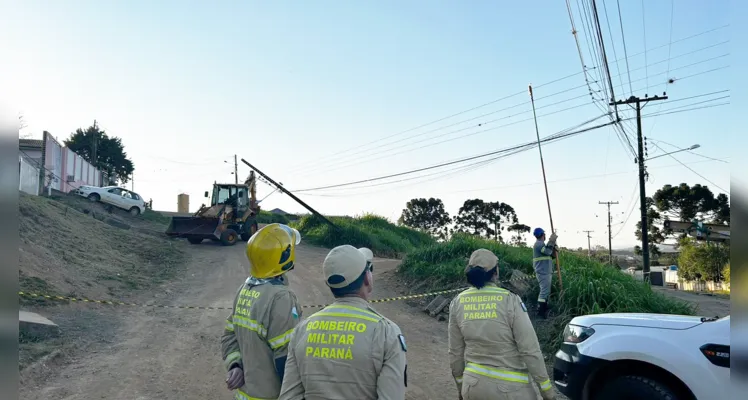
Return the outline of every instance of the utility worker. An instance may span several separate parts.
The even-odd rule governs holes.
[[[537,314],[542,318],[546,318],[550,307],[549,300],[552,282],[553,260],[557,253],[556,241],[557,237],[556,233],[552,233],[547,243],[545,243],[546,237],[543,228],[536,228],[532,233],[537,239],[533,247],[533,261],[535,273],[540,287],[538,299],[538,307]]]
[[[472,253],[465,271],[468,282],[472,287],[462,292],[451,301],[449,312],[448,339],[451,370],[457,384],[460,399],[469,400],[507,399],[536,399],[537,395],[531,384],[532,379],[537,384],[543,399],[555,398],[536,334],[532,325],[525,306],[519,296],[497,286],[498,274],[498,257],[488,250],[478,249]]]
[[[368,249],[344,245],[333,248],[323,262],[323,273],[335,299],[334,303],[309,317],[299,325],[292,335],[283,383],[279,400],[320,400],[324,399],[377,400],[404,400],[407,382],[406,367],[406,342],[398,326],[374,310],[367,302],[373,290],[373,253]]]
[[[246,247],[250,275],[238,290],[234,302],[232,314],[228,317],[221,340],[222,356],[228,375],[226,381],[228,389],[235,390],[235,400],[277,399],[283,378],[288,345],[293,328],[298,324],[301,314],[296,296],[289,288],[286,273],[294,268],[296,246],[300,243],[301,237],[299,231],[278,223],[265,226],[254,234],[248,241]]]

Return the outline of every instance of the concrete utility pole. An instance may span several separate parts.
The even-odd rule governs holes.
[[[590,233],[595,232],[590,230],[585,230],[581,232],[585,232],[587,234],[588,244],[588,257],[591,258],[591,244],[590,240],[591,238]]]
[[[237,156],[236,153],[234,157],[235,165],[235,169],[234,173],[235,177],[235,184],[239,185],[238,184],[238,167]]]
[[[644,100],[638,97],[632,96],[628,99],[610,103],[610,105],[635,104],[637,124],[638,152],[637,161],[639,168],[640,207],[641,209],[641,227],[643,266],[643,279],[645,283],[649,282],[650,265],[647,214],[645,179],[646,177],[645,160],[642,129],[641,115],[642,103],[646,104],[651,101],[668,100],[665,92],[662,96],[649,97],[645,94]]]
[[[611,201],[607,201],[609,202],[599,202],[599,204],[602,204],[607,205],[608,217],[608,225],[609,247],[609,262],[612,266],[613,265],[612,258],[612,236],[611,225],[612,219],[610,210],[610,206],[618,204],[618,202],[617,201],[613,202]]]
[[[94,134],[92,140],[91,158],[91,162],[94,167],[94,168],[98,169],[97,155],[98,149],[98,136],[96,133],[96,121],[95,119],[93,124],[94,130]]]

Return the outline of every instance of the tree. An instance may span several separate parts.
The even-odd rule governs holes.
[[[134,170],[134,164],[127,156],[120,138],[116,137],[110,137],[95,123],[85,130],[78,128],[64,143],[68,148],[81,156],[96,168],[105,172],[109,178],[124,184],[128,182]],[[94,150],[96,154],[96,160],[94,160]]]
[[[508,224],[515,224],[519,222],[515,210],[510,205],[500,202],[485,202],[480,199],[470,199],[465,201],[459,211],[455,220],[458,232],[465,232],[503,242],[503,238],[501,232],[505,230]]]
[[[656,245],[663,243],[668,239],[678,236],[674,232],[664,229],[663,222],[667,220],[690,221],[698,220],[721,224],[729,224],[730,218],[730,208],[728,196],[723,193],[715,197],[708,187],[697,184],[691,186],[682,182],[679,186],[665,185],[652,196],[646,199],[648,230],[650,244],[650,255],[653,259],[659,255],[659,250]],[[636,225],[636,230],[635,234],[638,240],[641,240],[641,220]],[[637,247],[635,251],[641,255],[641,249]],[[682,238],[686,235],[678,235]]]
[[[515,233],[511,240],[511,244],[515,246],[523,247],[527,245],[525,240],[523,238],[523,233],[529,233],[532,227],[522,224],[516,223],[509,226],[507,230]]]
[[[424,198],[417,198],[409,201],[403,210],[398,222],[403,225],[422,230],[440,239],[446,239],[448,234],[448,225],[453,221],[445,209],[441,199],[429,198],[428,200]]]
[[[686,280],[718,281],[722,280],[722,274],[725,267],[730,261],[729,250],[728,246],[712,242],[699,242],[690,237],[684,237],[679,241],[680,253],[678,260],[679,268],[679,276]]]

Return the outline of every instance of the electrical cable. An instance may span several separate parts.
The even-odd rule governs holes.
[[[535,141],[478,155],[435,165],[383,176],[365,179],[357,181],[312,188],[293,190],[296,192],[305,192],[347,186],[369,182],[405,175],[456,164],[494,155],[509,152],[517,149],[524,148],[530,149],[537,145],[537,141]],[[613,123],[606,123],[591,127],[558,135],[557,134],[551,135],[541,140],[541,142],[550,142],[583,133],[594,129],[598,129],[605,126],[611,125]]]
[[[623,25],[620,4],[620,0],[616,0],[617,4],[619,20],[622,40],[623,44],[624,52],[624,56],[626,61],[626,65],[627,71],[630,90],[630,93],[634,94],[633,93],[629,64],[628,60],[629,58],[627,51]],[[646,55],[646,49],[645,52]]]
[[[515,96],[525,94],[525,90],[517,92],[463,111],[423,124],[413,128],[380,138],[364,144],[355,146],[326,156],[316,158],[316,161],[309,163],[302,163],[293,167],[292,170],[299,168],[307,168],[316,165],[317,162],[324,161],[341,153],[367,146],[371,144],[423,128],[459,115],[461,115]],[[671,42],[669,45],[687,40],[722,29],[729,27],[729,24],[705,31]],[[579,75],[580,71],[534,87],[536,89]],[[632,57],[667,46],[669,44],[665,44],[630,56]],[[628,60],[629,56],[625,53],[625,59]],[[616,63],[622,59],[616,59]],[[585,74],[585,71],[580,72]]]

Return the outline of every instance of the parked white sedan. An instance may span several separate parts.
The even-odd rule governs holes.
[[[146,204],[142,197],[136,193],[120,187],[114,186],[101,187],[89,186],[84,185],[70,192],[87,198],[94,202],[101,202],[115,206],[128,211],[131,215],[136,216],[143,213],[146,208]]]

